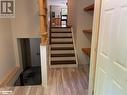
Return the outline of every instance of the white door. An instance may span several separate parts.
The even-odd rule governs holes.
[[[39,38],[30,38],[30,42],[31,56],[31,60],[32,66],[40,66],[41,65],[40,52],[40,45],[41,39]]]
[[[96,73],[95,84],[94,95],[127,95],[127,0],[102,0],[102,6],[100,23],[99,38],[99,45],[97,57],[97,66]]]

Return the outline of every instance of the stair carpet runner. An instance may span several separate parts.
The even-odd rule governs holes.
[[[71,28],[69,27],[63,27],[65,28],[61,27],[52,27],[51,30],[51,65],[71,65],[76,64],[75,52],[74,47],[72,35]]]

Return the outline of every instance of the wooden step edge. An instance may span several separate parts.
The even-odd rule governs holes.
[[[51,57],[75,57],[75,54],[73,53],[70,53],[66,54],[51,54]]]
[[[65,39],[66,38],[73,38],[71,37],[52,37],[51,35],[51,38],[57,39],[61,38]]]
[[[73,33],[71,31],[59,32],[52,32],[51,30],[51,33]]]
[[[51,44],[73,44],[73,42],[51,42]]]
[[[55,47],[53,48],[52,46],[51,50],[74,50],[74,46],[72,49],[72,47],[68,48],[70,47]]]
[[[51,61],[51,65],[67,65],[72,64],[76,64],[76,61],[75,60],[72,60],[68,61]]]
[[[72,36],[50,36],[53,38],[72,38]]]
[[[86,55],[90,56],[91,50],[91,48],[82,48],[82,50]]]

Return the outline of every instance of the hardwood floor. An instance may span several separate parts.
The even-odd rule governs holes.
[[[19,87],[15,87],[1,88],[0,90],[0,95],[5,95],[1,93],[1,91],[5,90],[6,91],[13,91],[9,93],[11,94],[7,94],[10,95],[89,95],[87,94],[88,84],[88,71],[87,69],[85,70],[81,68],[80,69],[74,68],[70,68],[68,69],[49,69],[48,86],[49,87],[45,88],[41,86],[31,86]]]

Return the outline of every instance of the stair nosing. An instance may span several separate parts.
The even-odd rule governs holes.
[[[75,57],[75,53],[69,53],[67,54],[51,54],[51,57]]]
[[[72,36],[70,37],[52,37],[52,36],[50,37],[55,39],[60,38],[72,38]]]
[[[75,60],[71,60],[69,61],[51,61],[51,65],[65,65],[76,64],[76,61]]]
[[[51,30],[51,33],[71,33],[71,31],[67,31],[61,32],[52,32]]]
[[[73,42],[51,42],[51,44],[73,44]]]

